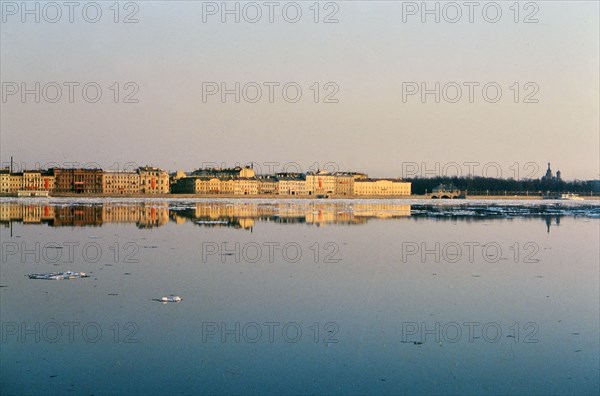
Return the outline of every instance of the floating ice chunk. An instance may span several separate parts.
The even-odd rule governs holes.
[[[182,301],[182,298],[180,296],[170,295],[169,297],[165,296],[157,300],[158,301],[165,303],[172,302],[178,302]]]
[[[77,272],[67,271],[65,272],[46,273],[38,274],[26,274],[30,279],[53,280],[59,280],[72,279],[85,278],[90,276],[83,272]]]

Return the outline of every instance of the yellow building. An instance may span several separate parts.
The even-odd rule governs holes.
[[[22,174],[22,181],[21,190],[38,190],[42,188],[42,179],[41,172],[37,171],[24,171]]]
[[[205,195],[216,194],[214,195],[223,194],[234,194],[235,187],[233,179],[225,178],[211,177],[191,176],[182,178],[176,181],[172,188],[172,192],[178,194],[194,194]]]
[[[406,196],[411,195],[411,182],[406,182],[400,179],[358,179],[354,181],[354,195],[371,196]]]
[[[306,180],[305,191],[307,195],[320,195],[335,194],[336,176],[324,170],[318,172],[314,173],[308,173],[306,176]]]
[[[205,193],[212,194],[217,194],[221,193],[221,180],[218,178],[215,177],[211,178],[201,178],[200,181],[202,182],[203,186],[198,190],[196,191],[205,191]],[[197,186],[198,182],[196,182]]]
[[[140,194],[140,176],[138,172],[121,172],[105,171],[102,176],[102,190],[104,194],[118,195],[119,194]]]
[[[276,178],[272,176],[266,176],[257,178],[258,184],[258,194],[265,194],[273,195],[278,194],[278,182]]]
[[[0,194],[10,194],[11,176],[10,171],[7,169],[0,169]]]
[[[234,195],[258,195],[258,180],[254,177],[239,177],[234,179]]]
[[[130,172],[118,171],[104,171],[102,174],[102,192],[109,195],[146,194],[168,194],[170,191],[170,183],[168,173],[158,168],[148,167],[141,167],[134,171]]]
[[[299,196],[307,195],[306,186],[306,179],[302,175],[298,174],[283,174],[277,174],[278,185],[277,189],[278,191],[278,195]]]
[[[15,193],[19,190],[20,190],[23,183],[23,177],[22,173],[12,173],[11,175],[10,173],[9,186],[9,192],[11,193]]]
[[[0,193],[5,194],[15,194],[21,191],[42,191],[49,192],[54,190],[55,178],[52,172],[35,170],[27,170],[22,172],[10,173],[7,168],[0,171]]]
[[[256,177],[256,175],[253,169],[248,167],[245,167],[241,169],[238,176],[240,177],[247,178],[252,178]]]
[[[234,194],[235,190],[235,180],[232,178],[222,178],[224,179],[220,179],[220,190],[222,194],[226,194],[230,195]]]
[[[146,166],[138,168],[137,172],[138,172],[140,180],[140,188],[139,192],[142,194],[168,194],[170,191],[170,184],[168,172],[158,168]]]
[[[238,167],[229,169],[200,169],[193,172],[191,176],[185,176],[181,172],[176,174],[172,188],[172,193],[187,194],[193,194],[208,195],[212,194],[229,195],[258,195],[259,191],[259,182],[253,169],[246,167],[245,168]]]
[[[367,175],[362,173],[352,172],[337,172],[334,174],[335,178],[335,183],[334,194],[344,196],[349,196],[354,195],[354,184],[355,180],[366,179]]]

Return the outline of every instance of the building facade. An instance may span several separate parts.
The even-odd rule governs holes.
[[[194,171],[189,177],[178,173],[174,179],[174,183],[172,187],[172,192],[179,194],[197,194],[206,195],[210,194],[233,195],[258,195],[259,191],[259,181],[255,174],[254,170],[248,167],[242,168],[237,166],[236,168],[220,169],[215,168],[201,169]]]
[[[257,177],[258,187],[258,194],[267,195],[274,195],[278,194],[278,180],[274,176],[270,176]]]
[[[258,180],[254,177],[239,177],[234,179],[234,195],[258,195]]]
[[[407,196],[411,195],[411,182],[406,182],[400,179],[370,179],[364,178],[354,180],[354,195],[365,196]]]
[[[140,176],[138,172],[105,171],[102,176],[102,192],[105,194],[115,195],[126,194],[136,194],[140,193]]]
[[[278,185],[277,189],[278,191],[278,195],[297,196],[307,195],[306,187],[307,185],[305,176],[301,174],[293,173],[279,173],[277,175]]]
[[[104,172],[100,169],[67,169],[57,168],[52,170],[55,177],[55,184],[54,193],[66,193],[89,194],[101,194],[103,191],[102,177]]]
[[[8,169],[2,169],[0,172],[0,194],[16,194],[20,191],[27,191],[31,192],[36,191],[40,191],[49,192],[54,190],[55,178],[53,172],[36,170],[26,170],[22,172],[18,172],[10,173]]]
[[[354,184],[355,180],[367,179],[367,175],[362,173],[352,172],[338,172],[334,174],[335,178],[335,185],[334,194],[342,196],[349,196],[354,195]]]
[[[317,172],[313,172],[306,174],[306,184],[305,189],[306,195],[323,195],[334,194],[335,192],[336,179],[335,175],[324,170]]]
[[[167,172],[159,168],[146,166],[138,168],[137,172],[139,175],[140,184],[139,194],[168,194],[170,191],[170,185],[169,176]]]
[[[5,169],[0,169],[0,194],[8,194],[10,193],[11,185],[11,174],[9,169],[7,168],[3,168]]]

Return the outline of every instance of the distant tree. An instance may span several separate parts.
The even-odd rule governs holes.
[[[451,183],[463,191],[482,193],[487,191],[491,194],[516,193],[522,193],[527,192],[531,194],[550,192],[569,192],[582,193],[599,192],[598,182],[593,180],[587,181],[576,180],[572,181],[556,180],[548,182],[543,182],[539,179],[525,179],[521,180],[483,177],[455,177],[411,178],[404,179],[412,183],[412,192],[415,194],[424,194],[431,191],[440,184],[447,184]]]

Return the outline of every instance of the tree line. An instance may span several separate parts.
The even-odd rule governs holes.
[[[441,184],[452,184],[460,190],[469,194],[477,195],[489,193],[490,195],[517,194],[515,193],[534,195],[549,192],[555,192],[588,193],[600,193],[600,182],[596,180],[588,180],[584,181],[578,180],[568,181],[560,180],[544,181],[540,179],[528,179],[522,180],[482,177],[444,177],[440,176],[431,178],[422,178],[418,177],[404,179],[412,183],[412,194],[419,194],[431,193],[433,188]]]

